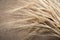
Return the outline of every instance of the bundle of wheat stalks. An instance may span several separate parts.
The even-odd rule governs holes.
[[[3,19],[6,21],[2,22],[1,22],[0,26],[2,27],[0,29],[1,33],[0,31],[1,35],[0,33],[1,37],[2,35],[1,40],[56,40],[55,39],[59,40],[57,38],[53,39],[53,36],[55,36],[59,38],[60,38],[60,3],[56,0],[31,0],[33,1],[29,0],[22,0],[20,1],[24,3],[21,4],[26,3],[25,5],[21,6],[18,8],[16,8],[5,11],[6,15],[5,13],[5,18],[7,19]],[[31,38],[33,38],[32,36],[32,35],[36,35],[41,36],[40,39],[39,38],[37,39],[34,38],[34,39]],[[7,14],[9,16],[6,17]],[[50,35],[50,39],[48,39],[49,37]],[[43,37],[45,36],[48,38]],[[44,39],[41,39],[42,38]]]

